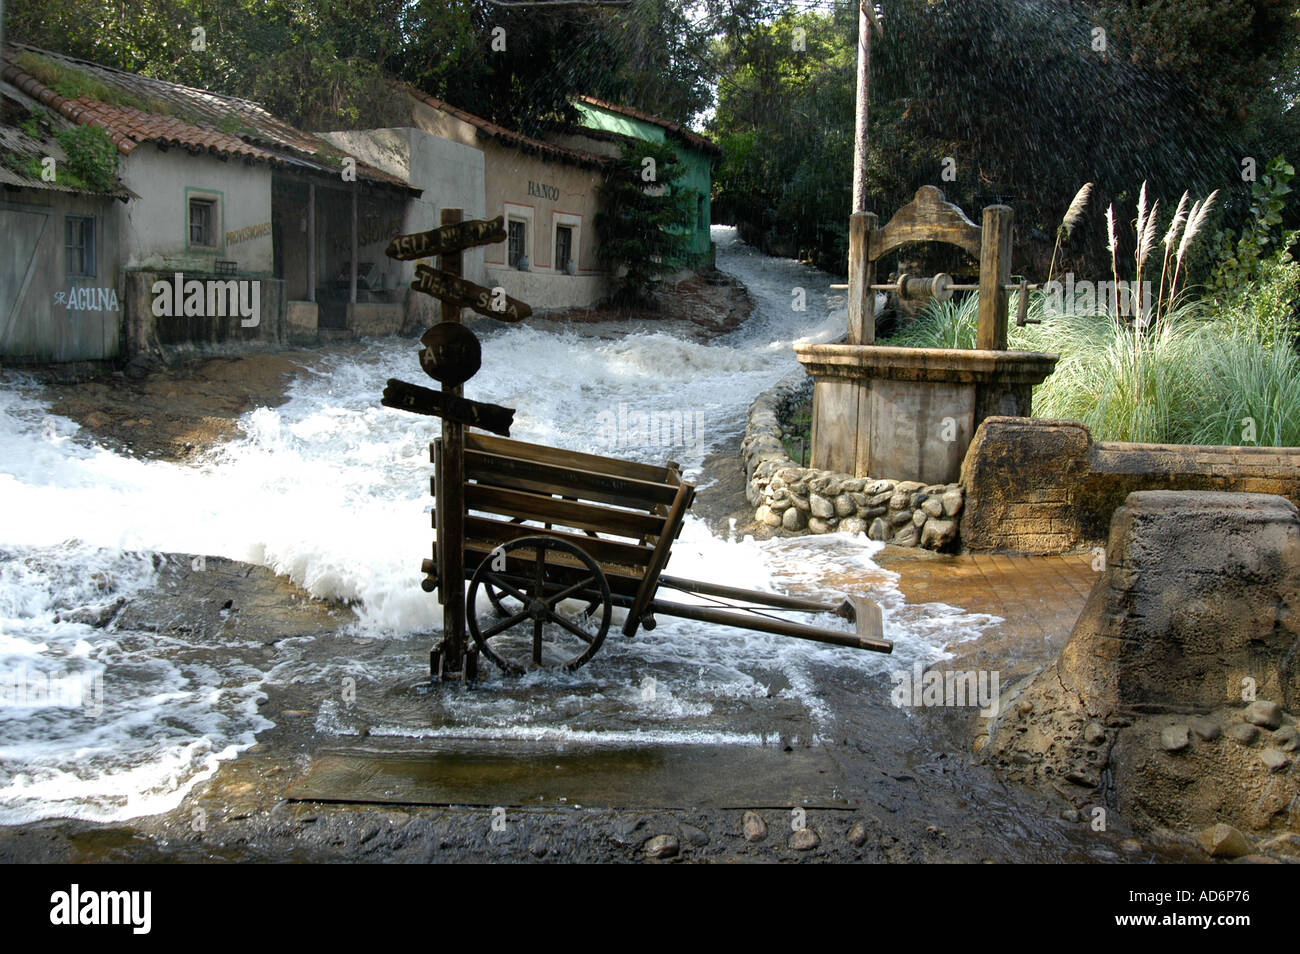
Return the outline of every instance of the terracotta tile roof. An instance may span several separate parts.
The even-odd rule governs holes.
[[[25,45],[15,43],[5,50],[2,77],[53,111],[73,121],[102,128],[123,155],[128,155],[143,141],[207,152],[222,157],[237,157],[337,176],[340,162],[346,154],[320,138],[284,123],[255,102],[134,74]],[[162,109],[174,109],[179,115],[82,97],[67,99],[22,68],[17,59],[18,52],[29,52],[87,75],[145,104],[158,103]],[[414,190],[406,181],[357,161],[358,178]]]
[[[545,142],[508,129],[422,92],[404,83],[394,82],[395,86],[420,101],[475,127],[480,135],[494,139],[525,152],[568,163],[593,168],[603,168],[610,164],[610,158]]]
[[[705,137],[672,122],[632,108],[609,103],[584,94],[578,98],[589,105],[659,126],[685,142],[707,152],[717,155],[723,154],[721,148]]]

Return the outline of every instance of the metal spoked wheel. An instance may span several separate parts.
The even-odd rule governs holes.
[[[480,650],[506,673],[521,674],[534,667],[559,668],[570,671],[582,666],[598,652],[610,625],[612,606],[607,580],[598,564],[579,547],[554,537],[532,536],[509,541],[484,559],[473,574],[467,599],[469,632]],[[481,628],[474,608],[481,586],[501,618]],[[573,613],[560,606],[570,600],[585,607]],[[547,561],[547,553],[563,555],[568,559]]]

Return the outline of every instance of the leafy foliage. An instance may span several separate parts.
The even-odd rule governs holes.
[[[149,76],[255,99],[294,124],[310,129],[381,126],[401,118],[386,77],[393,76],[501,124],[531,132],[554,120],[574,120],[570,99],[583,92],[622,102],[684,122],[709,103],[711,73],[699,60],[709,35],[672,0],[637,0],[625,7],[507,7],[484,0],[143,0],[106,4],[93,0],[12,0],[8,25],[11,38]],[[192,31],[201,27],[206,33],[206,50],[194,50]],[[493,48],[500,28],[505,49]]]
[[[730,76],[720,83],[714,129],[725,156],[715,175],[714,217],[741,225],[750,239],[794,246],[787,251],[834,261],[847,256],[847,219],[852,177],[855,48],[851,39],[857,16],[842,12],[831,15],[788,13],[736,40],[723,44],[719,55],[735,64]]]
[[[108,192],[116,188],[118,153],[117,148],[102,129],[96,126],[81,125],[58,131],[55,136],[67,156],[65,171],[69,171],[83,184],[98,192]]]
[[[686,167],[677,160],[670,145],[665,143],[636,142],[625,144],[621,156],[608,172],[601,191],[602,211],[597,214],[595,223],[600,235],[599,249],[602,261],[616,274],[621,273],[616,299],[626,302],[649,303],[652,286],[663,276],[687,264],[690,245],[690,230],[694,220],[697,193],[679,186]]]
[[[1131,206],[1130,184],[1148,179],[1152,196],[1168,209],[1185,187],[1202,196],[1224,184],[1224,171],[1238,167],[1241,156],[1273,153],[1300,144],[1300,111],[1288,108],[1287,91],[1300,88],[1300,19],[1294,6],[1272,0],[1034,0],[892,0],[886,5],[885,36],[873,41],[867,208],[888,217],[923,184],[935,184],[972,215],[994,201],[1016,209],[1018,266],[1039,279],[1047,273],[1057,219],[1082,181],[1097,184],[1083,238],[1070,244],[1062,269],[1081,273],[1103,271],[1110,261],[1096,224],[1108,204]],[[841,226],[848,219],[857,18],[838,9],[830,13],[791,14],[758,29],[726,52],[735,69],[720,85],[714,129],[724,145],[754,143],[718,170],[716,207],[756,236],[796,234],[801,248],[815,248],[823,260],[843,259]],[[820,171],[822,205],[809,206],[804,185]],[[794,26],[808,30],[807,57],[790,48]],[[944,159],[954,159],[956,179],[943,179]],[[1229,219],[1243,215],[1241,202],[1227,203]],[[799,221],[797,209],[808,209],[816,224]]]
[[[56,169],[57,181],[63,185],[98,192],[112,192],[117,186],[118,150],[103,130],[96,126],[76,126],[55,130],[47,112],[42,107],[36,107],[16,123],[18,128],[31,139],[45,142],[51,135],[63,150],[65,159]],[[0,164],[30,179],[39,180],[43,178],[44,166],[40,155],[20,153],[8,150],[0,154]]]
[[[1282,265],[1291,261],[1290,247],[1300,238],[1300,231],[1283,231],[1283,214],[1287,196],[1293,191],[1290,183],[1295,174],[1294,167],[1280,156],[1273,159],[1252,186],[1248,220],[1242,229],[1240,237],[1231,229],[1221,231],[1215,235],[1216,259],[1208,284],[1210,292],[1220,295],[1234,293],[1258,279],[1267,259]]]
[[[1279,99],[1275,80],[1295,65],[1294,54],[1298,28],[1296,4],[1287,0],[1101,0],[1094,5],[1113,39],[1132,56],[1146,62],[1154,72],[1179,78],[1196,95],[1199,107],[1211,115],[1239,122],[1268,114]]]

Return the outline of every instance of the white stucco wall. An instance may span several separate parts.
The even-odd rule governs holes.
[[[407,181],[414,187],[423,190],[421,195],[408,203],[403,225],[403,233],[417,232],[439,227],[442,208],[461,208],[466,219],[485,218],[485,168],[483,150],[437,136],[413,127],[358,131],[333,132],[322,134],[331,143],[364,162]],[[464,276],[479,284],[485,280],[484,248],[466,250],[463,260]],[[413,279],[415,262],[406,263],[406,282]]]
[[[240,273],[270,274],[273,266],[273,244],[271,230],[271,171],[266,163],[247,163],[237,158],[223,161],[209,155],[192,155],[182,149],[161,150],[145,142],[121,162],[123,183],[140,197],[127,203],[121,236],[125,267],[211,272],[217,259],[234,260]],[[215,251],[189,248],[188,197],[193,192],[219,195],[221,211]],[[254,228],[260,233],[247,238],[239,231]]]
[[[416,127],[322,133],[336,147],[423,190],[421,196],[408,204],[403,232],[416,232],[438,227],[442,208],[462,208],[467,219],[526,214],[529,221],[528,247],[534,266],[528,273],[508,266],[505,242],[465,251],[464,274],[471,281],[491,287],[503,286],[507,293],[529,303],[537,311],[589,306],[609,296],[609,280],[595,259],[595,218],[600,172],[541,159],[478,137],[473,126],[417,101],[413,106]],[[555,229],[560,223],[576,229],[578,274],[570,276],[554,268]],[[530,180],[554,186],[559,198],[550,201],[530,194]],[[414,292],[414,306],[428,305]],[[414,277],[414,261],[407,280]]]
[[[530,303],[535,312],[592,306],[609,295],[609,279],[597,256],[598,233],[595,226],[602,175],[598,169],[545,159],[492,141],[485,146],[488,216],[502,215],[525,223],[525,246],[530,262],[530,270],[525,272],[509,266],[506,244],[491,246],[485,257],[488,279],[485,284],[504,287],[509,295]],[[573,258],[578,273],[569,276],[555,260],[556,231],[561,225],[573,230]]]
[[[503,287],[507,294],[528,303],[535,313],[589,307],[608,297],[611,292],[609,278],[604,274],[569,275],[550,271],[523,271],[503,265],[488,266],[485,285]]]

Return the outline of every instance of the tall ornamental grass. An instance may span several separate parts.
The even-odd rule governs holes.
[[[1292,344],[1293,326],[1279,320],[1275,309],[1260,307],[1262,300],[1287,300],[1287,291],[1264,288],[1224,309],[1204,300],[1181,301],[1145,330],[1117,321],[1109,314],[1049,314],[1042,295],[1032,293],[1029,314],[1043,324],[1009,328],[1010,349],[1046,352],[1060,355],[1056,371],[1034,390],[1034,413],[1038,416],[1082,421],[1097,440],[1198,444],[1249,444],[1245,419],[1255,422],[1255,444],[1263,446],[1300,446],[1300,357]],[[881,344],[920,347],[974,348],[978,300],[973,293],[959,300],[931,304],[915,321]],[[1300,285],[1299,268],[1288,278],[1294,292]],[[1013,292],[1010,313],[1017,308]]]
[[[1125,309],[1116,290],[1110,301],[1095,301],[1096,313],[1078,314],[1068,304],[1063,315],[1047,308],[1044,294],[1032,292],[1028,313],[1041,324],[1008,328],[1008,348],[1059,354],[1057,370],[1034,390],[1034,411],[1038,416],[1076,420],[1086,424],[1096,440],[1300,447],[1300,266],[1283,253],[1262,264],[1258,277],[1224,300],[1190,297],[1186,291],[1186,256],[1204,227],[1218,191],[1196,202],[1185,192],[1160,239],[1160,202],[1148,205],[1146,185],[1142,183],[1134,226],[1134,284],[1159,276],[1156,294]],[[914,347],[975,348],[979,297],[971,293],[961,299],[931,303],[916,320],[882,343]],[[1113,288],[1121,281],[1116,218],[1112,204],[1106,214]],[[1086,184],[1075,197],[1058,232],[1058,247],[1068,236],[1091,191]],[[1009,311],[1016,313],[1016,294],[1012,292]]]

